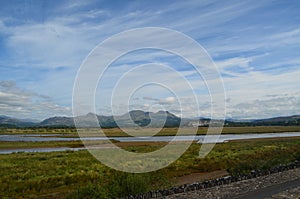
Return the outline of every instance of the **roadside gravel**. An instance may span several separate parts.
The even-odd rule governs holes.
[[[289,189],[280,193],[276,194],[271,197],[271,199],[288,199],[286,198],[293,199],[299,199],[300,197],[300,187],[296,187],[298,188]]]
[[[268,175],[236,182],[224,185],[217,186],[215,187],[186,192],[162,197],[160,198],[169,199],[200,199],[198,198],[214,199],[218,198],[219,199],[243,198],[243,195],[247,195],[247,193],[259,190],[268,187],[295,180],[300,178],[300,168],[295,168],[297,169],[293,169],[281,172]],[[300,194],[300,187],[296,187],[298,188],[293,188],[274,195],[268,198],[276,199],[291,198],[299,198]]]

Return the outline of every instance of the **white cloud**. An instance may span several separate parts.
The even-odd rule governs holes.
[[[227,112],[229,116],[234,117],[243,118],[247,117],[256,118],[271,117],[275,115],[286,115],[299,114],[300,91],[297,83],[295,84],[300,74],[300,70],[296,70],[275,75],[261,72],[253,72],[245,74],[241,74],[238,76],[230,78],[224,78],[224,82],[226,90],[226,94],[230,99],[228,106]]]
[[[17,86],[16,86],[14,82],[10,81],[0,81],[0,113],[19,118],[25,118],[42,119],[50,116],[59,115],[70,115],[71,111],[69,107],[64,107],[59,105],[52,101],[50,97],[37,94],[33,92],[23,90]]]
[[[249,64],[252,60],[252,58],[239,57],[235,57],[233,58],[227,59],[222,61],[216,62],[215,62],[218,68],[221,69],[234,66],[239,66],[245,68],[249,67]]]
[[[86,38],[82,37],[83,32],[76,28],[59,23],[52,22],[48,22],[43,24],[28,24],[12,28],[8,28],[10,35],[7,40],[7,47],[14,50],[13,58],[14,62],[9,62],[10,65],[23,66],[29,63],[32,66],[44,66],[49,67],[70,66],[78,65],[84,57],[85,52],[89,50],[93,45]]]
[[[163,105],[166,104],[170,105],[175,103],[176,102],[176,98],[174,97],[167,97],[167,98],[159,100],[158,103],[159,104]]]
[[[297,28],[289,31],[285,31],[272,35],[271,35],[269,39],[273,41],[278,40],[276,41],[281,41],[285,43],[298,42],[299,44],[300,40],[300,28]]]
[[[275,115],[279,116],[288,115],[294,115],[299,114],[300,108],[300,95],[295,96],[275,97],[273,97],[268,99],[264,99],[256,100],[240,103],[233,105],[230,111],[230,115],[236,118],[246,118],[250,119],[265,118],[269,118],[274,116]]]

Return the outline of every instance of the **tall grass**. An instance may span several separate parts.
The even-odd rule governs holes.
[[[233,142],[218,144],[213,149],[206,157],[202,159],[198,157],[200,146],[199,144],[192,144],[190,148],[176,161],[167,167],[159,171],[143,174],[130,174],[112,170],[100,163],[86,151],[77,151],[42,153],[18,153],[6,155],[0,155],[0,198],[41,198],[45,197],[50,198],[111,198],[153,190],[165,187],[169,187],[176,177],[196,172],[208,172],[218,170],[226,170],[233,174],[242,173],[246,173],[254,169],[264,169],[272,167],[282,163],[287,163],[300,158],[300,139],[291,139],[269,140],[262,140]],[[129,151],[143,152],[152,151],[156,146],[149,147],[145,146],[128,147]]]
[[[143,174],[133,174],[115,171],[109,175],[107,179],[101,179],[98,183],[90,184],[80,187],[76,190],[68,194],[67,198],[87,199],[88,198],[104,198],[102,199],[116,198],[128,195],[143,193],[156,189],[166,187],[170,184],[169,180],[165,178],[162,172],[157,172],[150,174],[149,173]]]

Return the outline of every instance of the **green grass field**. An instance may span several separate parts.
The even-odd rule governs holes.
[[[129,174],[113,170],[100,163],[91,155],[86,151],[76,151],[41,153],[17,153],[5,155],[0,155],[0,198],[109,198],[118,197],[131,194],[169,187],[175,184],[177,177],[197,172],[207,172],[219,170],[226,170],[233,174],[242,173],[246,173],[254,169],[266,169],[282,163],[287,163],[300,158],[300,138],[285,138],[283,139],[267,139],[233,142],[217,144],[211,152],[205,158],[201,159],[198,156],[200,145],[195,143],[189,149],[183,156],[167,167],[161,170],[144,174]],[[128,151],[143,152],[152,151],[162,146],[149,144],[151,145],[131,146],[124,146]],[[75,142],[69,144],[79,144]],[[62,145],[68,143],[59,143]]]

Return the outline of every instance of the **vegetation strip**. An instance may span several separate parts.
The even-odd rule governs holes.
[[[269,133],[292,132],[300,132],[300,125],[296,126],[256,126],[234,127],[224,127],[221,134],[234,134],[255,133]],[[39,128],[0,128],[0,134],[58,134],[62,135],[66,137],[78,137],[77,130],[74,128]],[[113,137],[130,136],[123,132],[122,129],[117,128],[113,128],[105,129],[101,128],[107,137]],[[177,134],[178,128],[162,128],[156,136],[173,136]],[[88,128],[86,129],[80,129],[89,135],[89,133],[94,134],[99,134],[100,128]],[[206,135],[208,127],[198,127],[197,135]],[[152,133],[157,131],[157,128],[146,128],[143,133],[147,134],[152,135]],[[186,135],[190,135],[189,128],[185,128]],[[128,132],[130,132],[130,128],[128,128]]]
[[[237,176],[237,174],[247,174],[254,170],[265,170],[281,164],[286,164],[300,159],[300,139],[288,138],[280,139],[274,140],[261,140],[237,142],[232,142],[217,144],[211,152],[204,158],[198,158],[200,144],[192,144],[188,150],[177,160],[167,167],[161,170],[144,174],[131,174],[115,171],[102,164],[86,151],[48,152],[50,153],[18,153],[6,155],[0,155],[0,198],[72,198],[78,199],[83,198],[87,199],[92,198],[117,198],[142,193],[146,193],[152,190],[166,190],[171,189],[180,177],[188,175],[192,173],[205,173],[220,170],[225,170],[232,176]],[[159,145],[151,145],[121,146],[127,151],[145,153],[156,150],[162,146]]]

